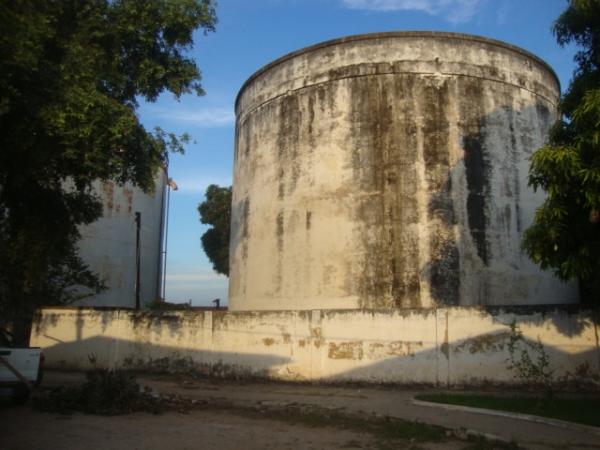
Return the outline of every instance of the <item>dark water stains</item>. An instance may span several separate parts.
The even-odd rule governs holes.
[[[422,99],[420,106],[423,119],[423,157],[425,165],[425,175],[430,198],[428,205],[428,214],[432,229],[429,242],[430,254],[429,272],[430,276],[430,290],[433,300],[440,305],[454,305],[459,303],[460,273],[459,253],[452,227],[456,222],[456,215],[452,195],[452,189],[449,133],[450,85],[448,79],[441,82],[426,81],[420,94]]]
[[[283,211],[279,211],[279,212],[276,218],[276,226],[277,246],[278,252],[281,253],[283,252],[284,240],[284,215]]]
[[[361,360],[363,357],[363,345],[362,341],[353,341],[349,342],[343,342],[337,343],[331,342],[328,346],[328,358],[331,359],[354,360]]]
[[[507,204],[506,206],[505,204],[504,210],[501,216],[503,222],[505,227],[506,236],[509,237],[511,236],[512,218],[512,209],[511,205]]]
[[[252,130],[253,120],[247,120],[243,128],[243,154],[245,159],[248,159],[250,153],[251,141],[253,135]]]
[[[355,181],[363,192],[377,192],[377,199],[366,198],[359,207],[357,213],[362,224],[361,233],[366,251],[359,283],[362,304],[360,306],[365,308],[386,307],[385,301],[386,287],[389,283],[386,279],[387,274],[386,261],[387,246],[380,240],[385,233],[383,229],[385,210],[381,201],[381,178],[378,174],[381,164],[381,134],[387,125],[390,117],[379,117],[388,110],[383,104],[386,99],[382,99],[380,81],[374,77],[347,79],[351,93],[352,102],[353,144],[351,162]]]
[[[449,356],[450,358],[449,349],[449,313],[447,309],[444,314],[445,318],[445,324],[443,341],[441,345],[440,346],[440,350],[441,352],[445,357],[448,363],[449,363]]]
[[[110,181],[105,181],[107,182],[102,183],[102,188],[104,195],[104,215],[110,218],[113,209],[114,203],[114,190],[115,186],[114,182]]]
[[[513,203],[515,206],[515,220],[517,233],[521,234],[522,228],[522,222],[520,206],[521,200],[519,169],[519,159],[520,151],[518,144],[515,126],[516,117],[520,113],[516,112],[511,108],[507,108],[510,139],[510,148],[511,164],[514,171],[512,179],[512,191]]]
[[[310,230],[311,226],[312,214],[312,212],[308,211],[306,213],[306,230]]]
[[[536,110],[541,124],[545,124],[543,125],[549,124],[553,121],[554,117],[554,116],[549,109],[545,104],[539,101],[537,101],[535,107],[536,105]]]
[[[460,267],[460,256],[458,248],[453,240],[443,240],[433,235],[431,244],[432,250],[430,269],[430,288],[433,299],[440,305],[458,305],[460,301],[459,289],[460,285],[459,271]]]
[[[280,168],[278,172],[278,181],[279,179],[278,188],[278,198],[279,200],[283,200],[285,196],[285,185],[284,181],[285,177],[285,172],[283,168]]]
[[[420,293],[420,278],[418,272],[401,272],[403,264],[399,262],[397,258],[392,258],[391,262],[392,278],[392,295],[395,307],[419,307],[420,305],[419,297]]]
[[[448,82],[445,81],[439,85],[432,84],[426,82],[419,94],[423,97],[420,105],[423,118],[423,156],[425,165],[427,182],[431,190],[438,191],[442,188],[446,180],[450,163],[449,158],[449,125],[448,120],[449,98],[449,91]]]
[[[284,226],[285,226],[284,219],[284,211],[280,210],[276,216],[275,225],[275,234],[277,242],[277,260],[274,264],[274,286],[275,292],[280,293],[282,289],[283,283],[284,245],[284,235],[285,231]]]
[[[242,215],[241,213],[242,221],[242,237],[246,239],[249,235],[248,228],[249,216],[250,200],[247,196],[242,202]]]
[[[462,145],[464,153],[464,163],[467,188],[466,214],[469,231],[479,259],[486,267],[489,262],[489,255],[487,238],[488,216],[489,206],[486,201],[490,193],[490,186],[491,168],[485,143],[486,137],[486,125],[484,101],[485,95],[481,81],[466,79],[461,82],[458,94],[462,100],[459,105],[461,118]]]
[[[131,214],[133,207],[133,190],[128,188],[123,188],[123,196],[125,197],[127,208],[127,212]]]
[[[390,308],[420,306],[420,289],[418,252],[414,251],[417,246],[416,224],[419,219],[416,197],[418,181],[414,168],[417,156],[416,131],[413,91],[417,76],[412,75],[390,76],[383,75],[363,77],[345,80],[353,100],[351,113],[352,127],[352,146],[348,161],[354,173],[354,182],[358,183],[361,191],[367,193],[357,210],[357,217],[362,229],[364,254],[361,273],[357,282],[361,308]]]
[[[314,89],[309,91],[307,94],[308,98],[308,117],[307,126],[308,142],[310,150],[314,149],[316,140],[315,139],[314,131],[315,109],[315,99],[316,95]]]
[[[310,330],[310,338],[315,348],[319,348],[326,343],[325,339],[324,339],[321,327],[311,327]]]
[[[437,191],[432,192],[428,204],[428,212],[431,218],[439,219],[441,223],[447,226],[453,225],[457,223],[457,219],[452,198],[452,187],[451,170],[446,167],[443,171],[445,174],[445,180]]]
[[[302,112],[300,106],[299,96],[295,95],[286,95],[281,98],[279,106],[279,118],[278,122],[279,126],[277,133],[277,158],[279,166],[278,179],[279,177],[279,198],[283,199],[286,192],[293,192],[296,186],[301,170],[298,158],[299,153],[300,135],[300,127],[302,123]]]
[[[476,246],[478,255],[487,267],[489,260],[486,232],[487,225],[486,212],[486,200],[489,194],[489,183],[490,169],[489,164],[485,155],[484,138],[484,126],[482,118],[478,126],[479,130],[472,134],[463,137],[463,146],[465,154],[464,159],[468,192],[467,201],[467,210],[469,229]]]
[[[271,338],[263,338],[262,340],[264,345],[267,346],[271,346],[276,343],[275,339]]]
[[[249,214],[250,200],[246,197],[241,203],[242,208],[241,215],[237,216],[241,218],[241,231],[242,249],[241,254],[243,261],[246,261],[248,256],[249,220]]]

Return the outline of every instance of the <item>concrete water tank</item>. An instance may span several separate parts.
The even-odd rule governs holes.
[[[230,261],[230,306],[231,310],[429,307],[439,305],[563,303],[577,301],[577,290],[536,267],[520,249],[522,237],[544,195],[527,187],[528,158],[545,140],[556,117],[560,83],[551,68],[537,57],[517,47],[481,37],[451,33],[395,32],[355,36],[325,42],[284,56],[259,70],[243,85],[236,101],[237,120]]]

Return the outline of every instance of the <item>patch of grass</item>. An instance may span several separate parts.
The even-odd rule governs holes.
[[[267,418],[284,422],[294,425],[300,425],[317,428],[330,427],[362,433],[369,433],[382,442],[390,442],[399,440],[413,442],[438,442],[446,439],[445,429],[437,426],[416,422],[405,421],[387,416],[379,417],[361,414],[354,414],[345,412],[333,411],[313,406],[274,408],[259,410],[253,408],[243,409],[236,406],[231,411],[249,417],[262,419]]]
[[[154,397],[147,391],[141,388],[130,373],[120,370],[94,369],[86,372],[87,381],[81,385],[70,387],[61,387],[40,395],[34,399],[34,406],[39,410],[64,414],[68,414],[78,411],[88,414],[109,415],[118,415],[141,411],[150,412],[155,414],[162,411],[162,405],[159,399]]]
[[[418,422],[413,422],[387,416],[378,416],[342,411],[330,410],[312,405],[307,407],[306,405],[271,409],[240,408],[236,405],[232,412],[249,417],[260,419],[266,418],[286,422],[294,425],[298,424],[308,427],[331,427],[361,433],[369,433],[375,438],[378,450],[393,450],[400,448],[415,450],[421,449],[420,445],[432,442],[442,442],[451,439],[466,439],[453,432],[442,427]],[[491,441],[482,436],[468,436],[469,445],[464,450],[517,450],[521,448],[515,443],[507,443]]]
[[[419,400],[472,407],[529,414],[568,421],[593,426],[600,426],[600,398],[590,398],[580,399],[528,397],[508,397],[488,395],[452,394],[419,394],[415,398]]]

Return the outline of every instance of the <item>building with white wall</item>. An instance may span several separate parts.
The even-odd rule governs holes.
[[[136,300],[139,295],[139,306],[143,307],[161,297],[163,253],[163,235],[166,203],[165,192],[167,177],[165,170],[161,169],[156,174],[154,192],[146,193],[129,183],[120,185],[112,181],[94,183],[95,192],[103,203],[103,216],[96,221],[81,228],[82,238],[79,243],[79,253],[83,260],[104,282],[107,289],[99,294],[80,300],[76,304],[80,306],[136,307]],[[139,231],[138,227],[137,214],[139,214]]]

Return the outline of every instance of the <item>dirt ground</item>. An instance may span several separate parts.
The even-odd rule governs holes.
[[[0,450],[31,450],[35,449],[66,450],[146,449],[151,450],[210,449],[250,449],[312,450],[323,449],[382,449],[403,448],[426,449],[461,449],[467,447],[467,443],[452,439],[441,442],[416,443],[402,440],[386,440],[370,433],[325,426],[314,427],[301,424],[292,424],[269,418],[248,417],[235,411],[204,409],[185,412],[169,411],[159,415],[140,413],[118,416],[96,416],[81,414],[65,415],[37,412],[29,405],[15,407],[7,403],[0,405]]]
[[[142,413],[109,417],[78,414],[68,416],[35,412],[28,405],[23,407],[3,409],[0,413],[0,448],[10,450],[54,449],[61,450],[84,449],[89,450],[124,449],[158,449],[311,449],[376,448],[377,444],[372,436],[349,431],[326,428],[315,430],[267,419],[255,420],[220,411],[192,411],[187,414],[169,412],[158,415]]]
[[[0,450],[73,449],[79,450],[114,449],[226,449],[382,449],[481,450],[525,448],[530,449],[585,449],[600,448],[598,436],[581,431],[512,419],[413,405],[414,391],[398,389],[384,389],[362,386],[336,386],[201,380],[167,376],[145,376],[140,374],[137,381],[169,404],[163,414],[139,413],[111,417],[87,415],[79,413],[68,415],[40,412],[30,405],[12,406],[7,399],[0,399]],[[80,384],[84,379],[84,374],[73,372],[51,372],[46,375],[43,389]],[[488,440],[468,434],[473,430]],[[494,444],[494,436],[502,438]]]
[[[0,450],[46,450],[165,449],[169,450],[190,449],[290,449],[389,449],[404,448],[442,450],[464,449],[469,443],[446,434],[442,428],[423,425],[423,437],[418,428],[416,437],[393,434],[406,422],[365,413],[352,413],[330,403],[335,398],[364,398],[357,393],[327,389],[323,391],[309,387],[268,384],[258,385],[197,383],[181,382],[167,376],[167,379],[139,380],[166,403],[165,410],[160,414],[142,413],[114,416],[87,415],[82,413],[65,414],[42,412],[34,408],[32,399],[25,405],[15,406],[6,398],[0,398]],[[42,395],[54,387],[79,384],[82,380],[82,374],[73,373],[49,374],[45,382],[46,386],[33,395]],[[288,400],[284,402],[274,399],[268,401],[267,391],[283,393]],[[321,399],[321,404],[303,404],[301,399],[307,397]],[[431,438],[427,433],[442,433],[442,438]],[[415,432],[408,424],[409,432]]]

